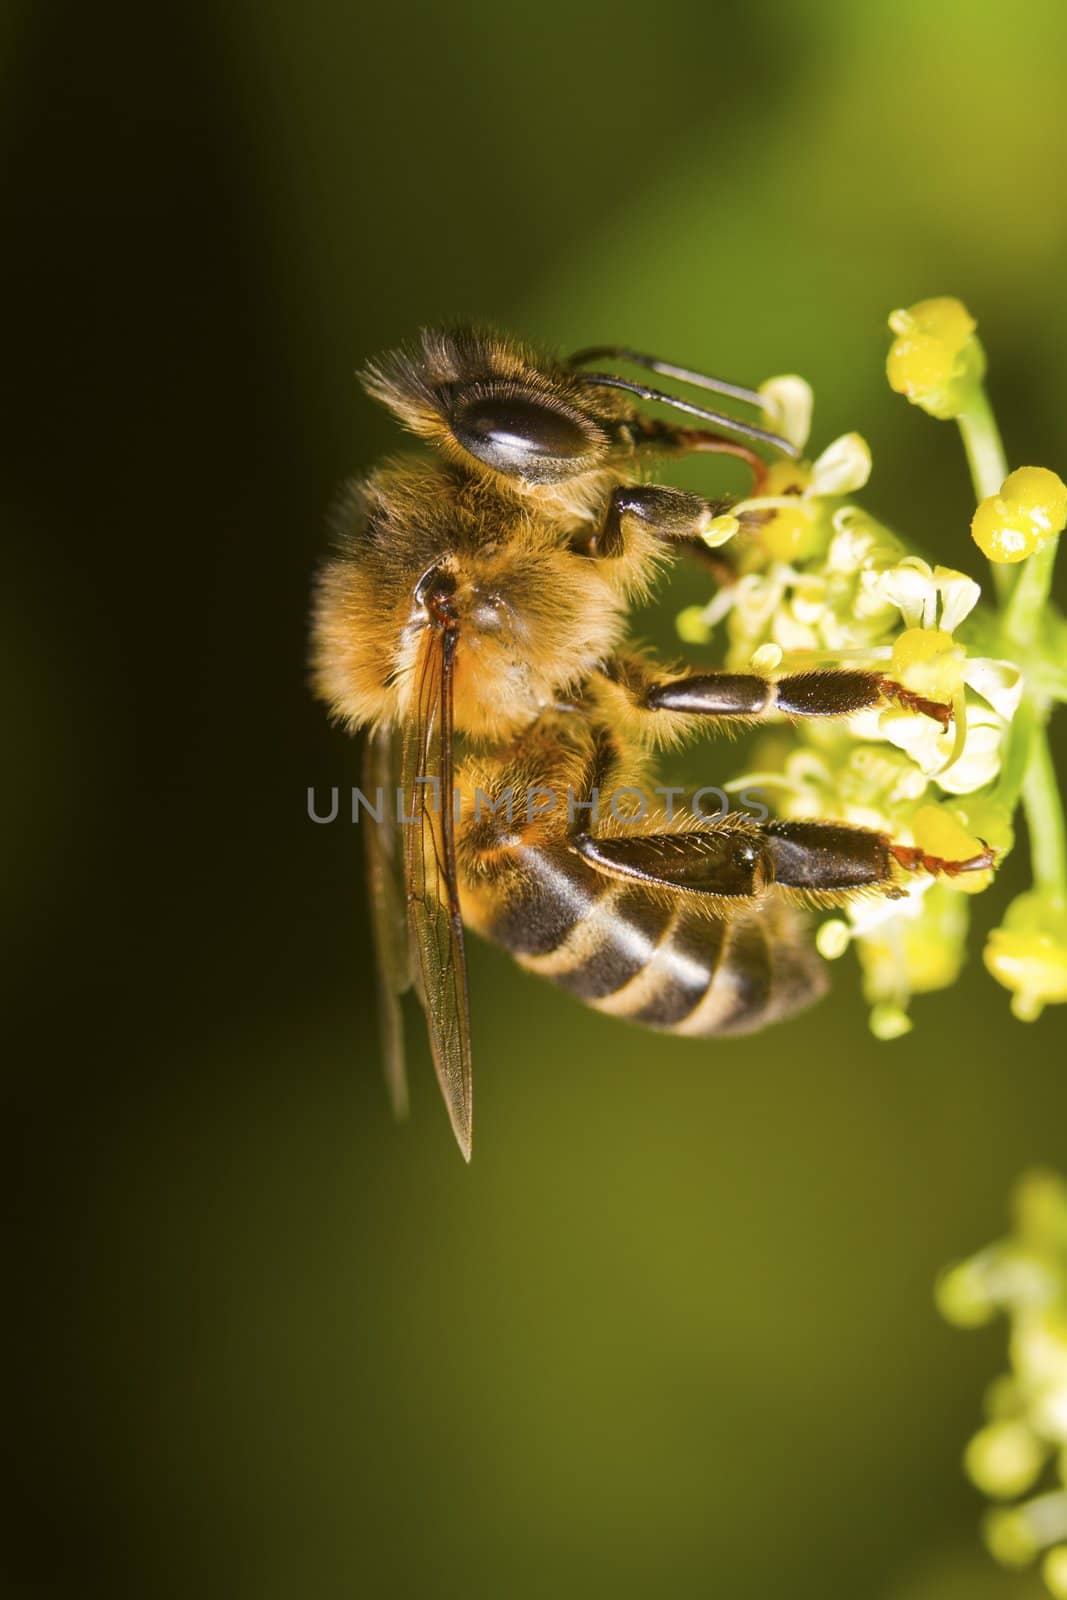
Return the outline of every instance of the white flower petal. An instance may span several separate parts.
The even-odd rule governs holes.
[[[1025,686],[1022,672],[1013,662],[988,658],[968,658],[963,665],[963,681],[992,706],[999,716],[1008,721],[1013,717],[1021,701]]]
[[[747,632],[758,632],[764,628],[780,605],[784,590],[781,584],[757,574],[747,574],[734,585],[734,611],[740,626]]]
[[[890,610],[894,604],[882,591],[880,586],[883,574],[876,569],[869,568],[859,573],[859,584],[853,602],[852,610],[857,617],[867,618],[877,616]]]
[[[928,778],[918,767],[912,767],[901,774],[890,790],[888,798],[893,803],[918,800],[924,793],[928,785]]]
[[[841,507],[831,520],[836,532],[827,555],[827,570],[832,573],[851,574],[858,572],[871,561],[878,549],[877,535],[851,507]]]
[[[956,795],[968,794],[984,787],[995,779],[1000,771],[1001,763],[999,748],[986,752],[979,752],[961,757],[942,777],[935,777],[936,784],[944,793]]]
[[[813,463],[810,487],[805,493],[814,496],[833,496],[853,493],[864,486],[870,477],[872,462],[870,450],[865,440],[857,433],[849,433],[832,442]]]
[[[819,639],[813,628],[797,620],[787,611],[783,609],[778,611],[771,622],[771,632],[773,640],[785,651],[812,651],[818,649]]]
[[[901,749],[927,774],[932,776],[943,768],[952,750],[953,738],[952,733],[944,734],[932,719],[915,712],[895,708],[881,713],[879,724],[881,737]]]
[[[883,935],[889,932],[888,925],[898,921],[902,923],[916,919],[922,912],[922,898],[933,884],[933,878],[916,877],[908,886],[907,898],[903,900],[891,900],[880,896],[857,901],[846,908],[855,935],[862,938],[878,929]]]
[[[880,574],[869,591],[896,605],[901,612],[906,628],[925,626],[925,619],[932,613],[936,619],[937,592],[929,566],[917,558],[907,558]]]
[[[943,631],[951,634],[974,608],[981,596],[981,587],[977,582],[964,573],[939,566],[934,569],[933,579],[941,599],[941,613],[939,625]]]
[[[806,445],[810,432],[813,404],[813,392],[807,381],[796,375],[784,375],[770,378],[760,385],[759,392],[764,402],[763,419],[765,427],[780,434],[800,450]]]
[[[846,725],[850,737],[863,741],[878,742],[884,738],[880,724],[884,711],[876,706],[852,714],[847,718]]]
[[[943,792],[953,794],[966,794],[984,786],[995,778],[1000,770],[1003,736],[1005,725],[992,713],[977,707],[968,717],[967,735],[962,756],[943,772],[934,774],[935,782]]]
[[[803,587],[795,590],[790,604],[790,610],[798,622],[813,626],[818,623],[826,606],[825,585],[805,583]]]

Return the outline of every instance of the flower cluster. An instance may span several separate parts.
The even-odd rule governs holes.
[[[944,1317],[961,1328],[983,1325],[1000,1312],[1009,1317],[1010,1372],[996,1379],[986,1395],[987,1421],[968,1443],[964,1458],[965,1470],[978,1488],[1001,1505],[989,1511],[984,1526],[985,1541],[994,1557],[1005,1566],[1022,1567],[1043,1554],[1043,1575],[1053,1596],[1067,1600],[1067,1184],[1055,1175],[1035,1171],[1022,1179],[1015,1196],[1015,1230],[1011,1235],[944,1273],[937,1287],[937,1301]]]
[[[1049,652],[1033,619],[1046,613],[1056,535],[1067,519],[1067,487],[1046,468],[1024,468],[1008,475],[982,383],[986,363],[971,316],[958,301],[939,298],[893,314],[889,376],[892,386],[936,417],[958,420],[976,476],[975,541],[999,565],[998,610],[983,602],[980,583],[967,574],[924,558],[854,500],[871,473],[871,454],[860,434],[847,433],[810,461],[779,463],[768,469],[757,494],[715,521],[714,543],[732,542],[738,579],[678,618],[679,634],[693,644],[724,635],[727,668],[778,673],[832,665],[870,668],[905,692],[899,700],[840,721],[805,719],[785,743],[772,734],[738,786],[758,782],[775,791],[781,816],[825,818],[877,829],[931,857],[958,863],[993,850],[999,860],[1013,845],[1013,815],[1021,799],[1042,813],[1038,894],[1013,907],[986,950],[987,970],[1014,993],[1016,1016],[1032,1019],[1051,1001],[1067,1000],[1067,854],[1051,766],[1040,776],[1045,724],[1054,699],[1067,698],[1067,684],[1052,681],[1040,658]],[[874,1033],[888,1039],[909,1030],[909,997],[953,983],[965,958],[969,898],[989,887],[995,872],[987,869],[941,878],[914,874],[903,898],[868,897],[821,925],[816,942],[829,960],[853,946],[859,957]],[[812,392],[802,378],[787,375],[763,384],[764,421],[803,451],[812,422]],[[919,699],[952,707],[948,727],[915,706]],[[1044,570],[1007,572],[1030,553]]]

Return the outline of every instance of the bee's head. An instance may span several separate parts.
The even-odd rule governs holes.
[[[361,375],[368,392],[388,406],[407,428],[441,448],[451,459],[485,475],[510,481],[517,490],[558,484],[603,467],[613,455],[633,447],[627,424],[633,409],[622,397],[602,391],[594,394],[580,376],[549,357],[515,341],[484,330],[461,328],[446,331],[424,330],[418,347],[391,352],[369,364]]]

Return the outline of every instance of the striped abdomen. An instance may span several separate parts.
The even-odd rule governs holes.
[[[694,1035],[748,1032],[797,1011],[819,997],[826,985],[821,961],[801,936],[790,908],[772,891],[750,910],[726,920],[714,919],[693,897],[615,881],[593,870],[580,856],[566,849],[529,847],[521,852],[502,904],[491,917],[478,919],[479,931],[511,952],[524,967],[554,981],[597,1009],[649,1026]]]

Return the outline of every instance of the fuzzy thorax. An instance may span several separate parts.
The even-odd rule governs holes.
[[[432,620],[415,595],[421,578],[431,568],[448,575],[456,621],[454,716],[456,729],[487,739],[505,738],[528,724],[545,708],[573,693],[620,640],[624,617],[622,596],[599,565],[569,550],[553,528],[531,520],[520,507],[503,526],[499,515],[488,523],[479,493],[450,485],[447,477],[414,464],[384,470],[347,494],[335,517],[340,551],[323,569],[317,592],[313,668],[316,688],[337,717],[351,726],[400,724],[408,713],[420,647]]]

